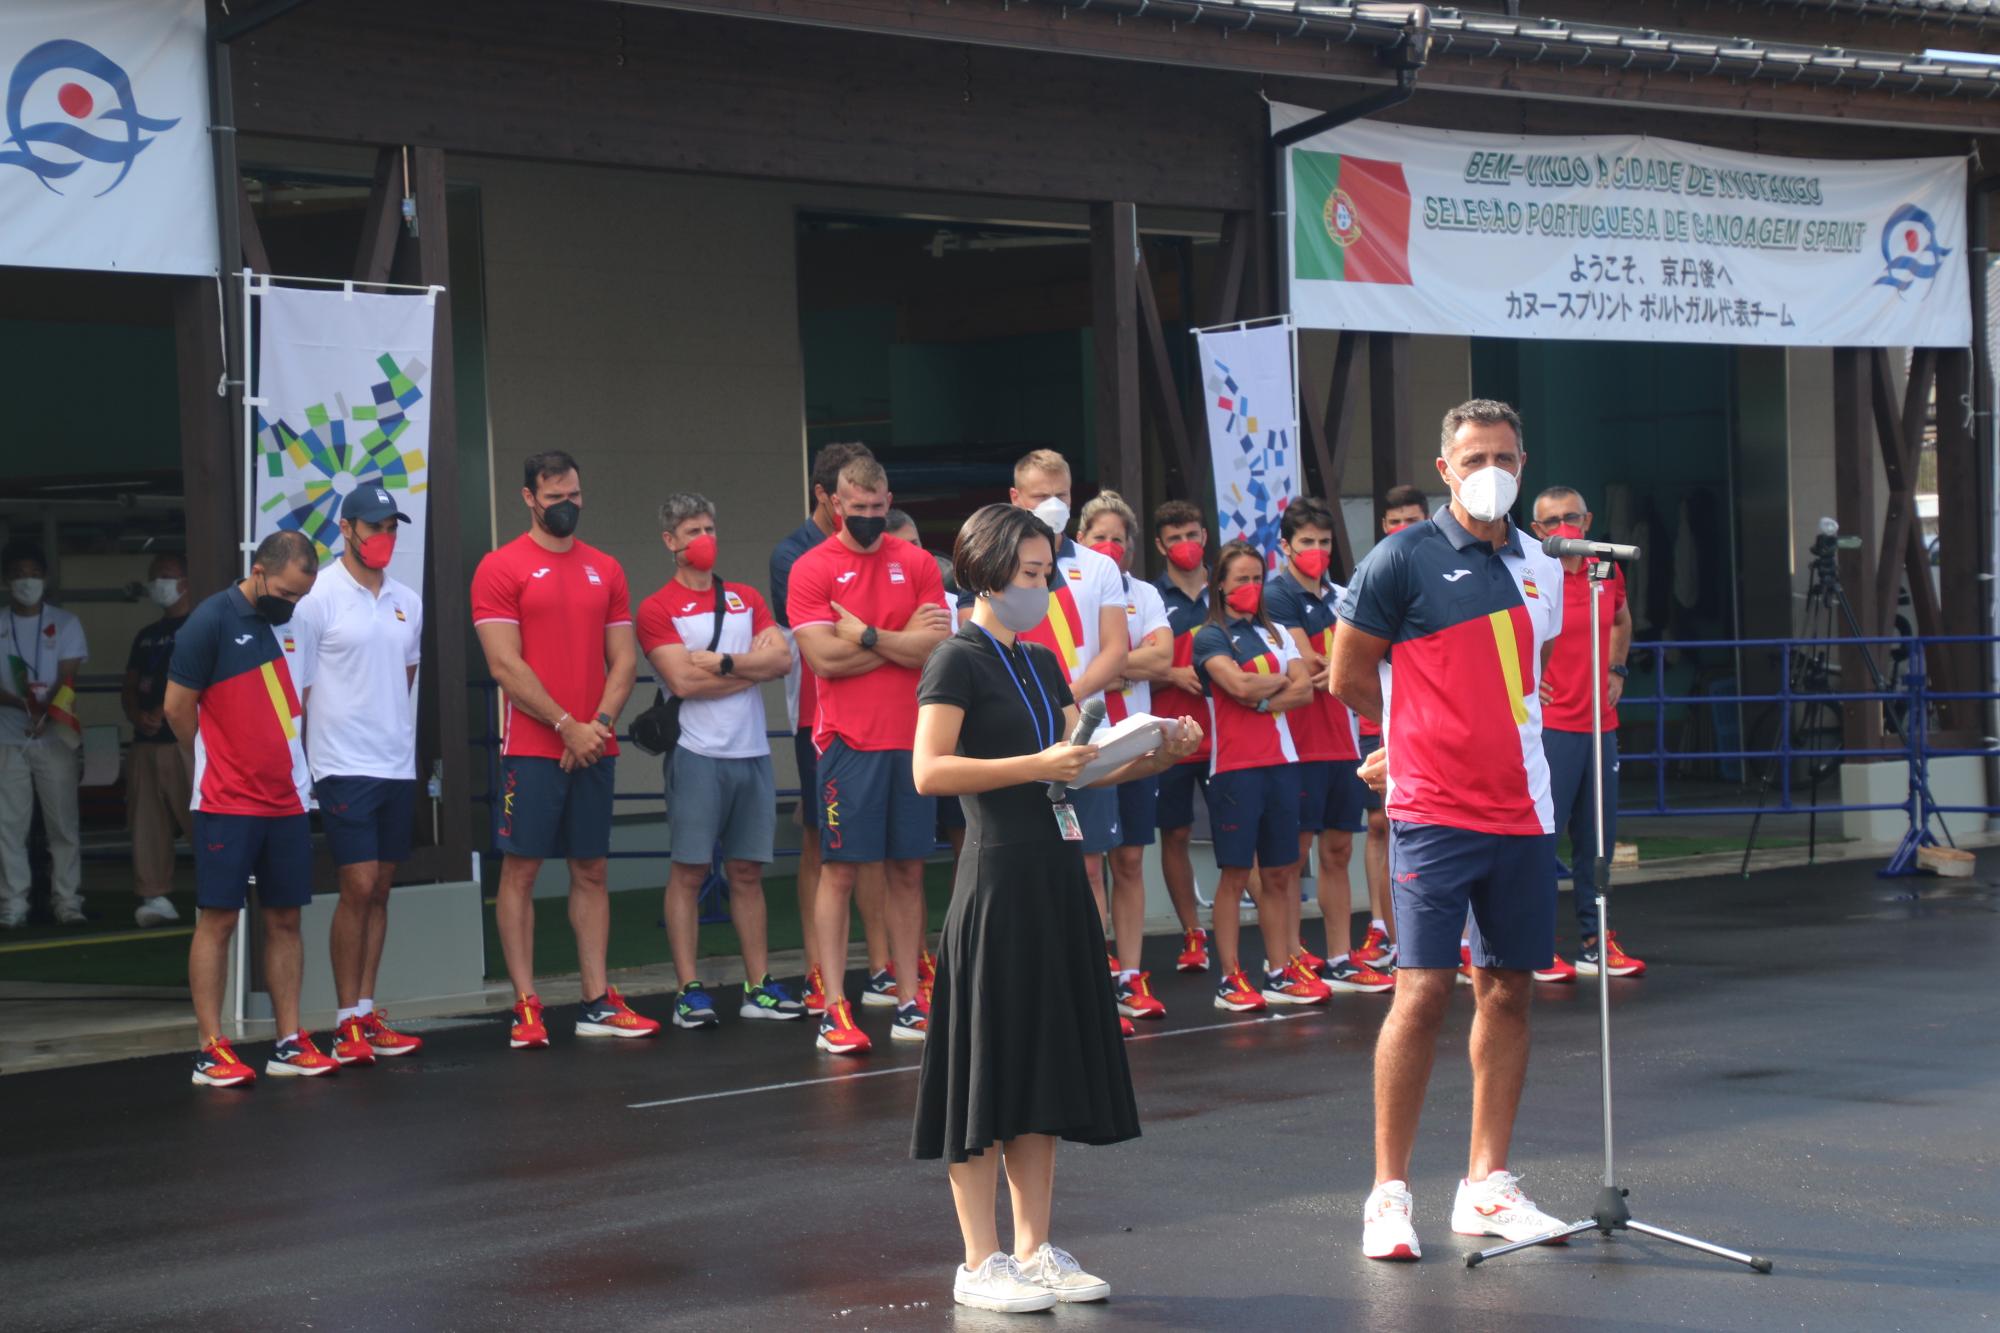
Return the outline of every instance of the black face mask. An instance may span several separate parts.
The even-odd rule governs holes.
[[[274,626],[284,625],[293,617],[295,606],[294,602],[265,592],[254,599],[254,606],[256,614]]]
[[[575,501],[563,500],[538,512],[545,530],[558,539],[567,538],[575,532],[580,518],[580,507]]]
[[[862,549],[873,547],[887,529],[887,515],[863,516],[847,515],[844,520],[845,529]]]

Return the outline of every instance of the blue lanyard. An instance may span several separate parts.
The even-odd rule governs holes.
[[[995,648],[1008,670],[1008,677],[1016,686],[1017,691],[1036,728],[1038,743],[1038,748],[1045,748],[1060,739],[1060,725],[1056,720],[1055,711],[1037,672],[1028,664],[1028,670],[1035,680],[1046,713],[1050,721],[1050,738],[1046,741],[1041,740],[1042,734],[1043,715],[1036,712],[1013,668],[1013,660],[1003,645],[988,631],[982,626],[976,626]]]

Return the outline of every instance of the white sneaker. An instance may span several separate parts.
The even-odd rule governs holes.
[[[22,928],[27,924],[27,913],[25,908],[8,910],[0,910],[0,929],[10,930]]]
[[[142,928],[149,928],[180,920],[180,916],[170,900],[166,895],[144,899],[134,913],[135,923]]]
[[[955,1273],[954,1302],[973,1308],[1006,1313],[1038,1311],[1053,1308],[1061,1298],[1048,1287],[1027,1282],[1012,1257],[1002,1251],[995,1251],[976,1270],[960,1266]]]
[[[1392,1180],[1376,1185],[1364,1204],[1364,1223],[1363,1256],[1373,1259],[1414,1261],[1421,1257],[1420,1245],[1412,1223],[1413,1197],[1404,1181]]]
[[[89,920],[80,902],[71,903],[66,902],[56,904],[54,911],[57,925],[78,925],[87,924]]]
[[[1053,1291],[1060,1303],[1100,1302],[1109,1298],[1111,1290],[1107,1282],[1082,1270],[1075,1258],[1060,1248],[1044,1242],[1030,1259],[1016,1262],[1023,1281]]]
[[[1511,1242],[1525,1240],[1559,1230],[1565,1225],[1562,1221],[1541,1211],[1520,1189],[1518,1177],[1505,1170],[1496,1170],[1483,1182],[1476,1184],[1462,1180],[1458,1188],[1452,1216],[1452,1230],[1458,1234],[1473,1236],[1497,1236]]]

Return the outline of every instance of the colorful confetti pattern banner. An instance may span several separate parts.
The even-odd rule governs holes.
[[[1282,513],[1299,494],[1297,399],[1293,376],[1293,329],[1287,321],[1252,328],[1198,332],[1220,542],[1246,539],[1265,553],[1268,564],[1276,565]]]

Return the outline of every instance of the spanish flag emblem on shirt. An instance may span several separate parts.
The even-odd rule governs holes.
[[[1532,598],[1539,598],[1538,586],[1531,577],[1523,577],[1523,590],[1526,596]]]

